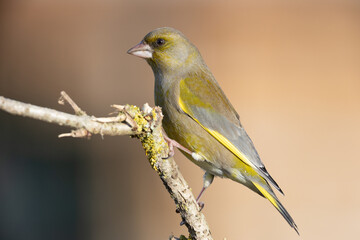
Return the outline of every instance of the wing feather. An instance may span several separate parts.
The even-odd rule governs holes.
[[[251,140],[242,126],[240,122],[239,117],[235,110],[221,89],[216,81],[212,76],[198,74],[196,75],[185,78],[180,81],[180,95],[178,104],[181,110],[191,117],[195,121],[199,124],[230,151],[240,160],[251,167],[261,176],[267,180],[282,193],[283,193],[279,186],[269,174],[261,160]]]

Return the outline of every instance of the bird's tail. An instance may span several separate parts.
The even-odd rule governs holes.
[[[263,196],[269,200],[272,204],[280,213],[285,219],[289,224],[297,233],[299,236],[298,228],[294,221],[290,215],[285,208],[278,199],[270,187],[266,187],[266,188],[259,184],[260,183],[253,182],[253,183],[258,190],[260,191]]]

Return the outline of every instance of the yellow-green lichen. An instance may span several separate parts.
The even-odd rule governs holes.
[[[179,240],[192,240],[191,236],[188,237],[190,238],[188,238],[183,235],[182,234],[179,238]]]
[[[181,209],[182,209],[186,212],[188,212],[188,208],[186,204],[185,203],[181,203]]]
[[[156,148],[156,146],[153,135],[150,133],[145,133],[147,132],[140,134],[139,139],[140,137],[141,142],[152,168],[156,171],[158,172],[158,169],[156,165],[156,157],[159,153]]]
[[[149,116],[144,116],[138,107],[134,106],[129,106],[129,111],[133,116],[133,118],[137,125],[140,133],[137,137],[139,138],[145,151],[147,157],[150,163],[152,168],[159,173],[159,169],[157,168],[157,164],[156,160],[161,154],[163,150],[163,142],[157,143],[154,139],[154,128],[156,128],[156,123],[158,119],[157,113],[154,108]],[[160,132],[159,139],[163,139],[161,129],[157,129],[156,133]]]
[[[148,122],[142,114],[140,110],[137,106],[129,105],[127,105],[127,110],[129,113],[133,118],[137,125],[138,129],[137,129],[139,132],[146,131],[149,129],[149,125]]]

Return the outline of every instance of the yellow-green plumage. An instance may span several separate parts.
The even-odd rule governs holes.
[[[268,199],[283,216],[291,226],[297,231],[297,227],[293,220],[278,199],[270,187],[269,182],[282,193],[281,189],[267,171],[262,163],[254,146],[241,124],[237,113],[223,92],[202,58],[197,48],[180,32],[171,28],[159,28],[146,35],[140,44],[129,50],[131,54],[145,58],[153,70],[155,78],[155,104],[161,107],[164,115],[163,128],[169,137],[200,157],[194,158],[191,154],[184,153],[188,158],[206,171],[204,188],[211,184],[212,176],[226,177],[243,184],[260,195]]]

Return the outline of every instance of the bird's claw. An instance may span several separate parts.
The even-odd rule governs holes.
[[[197,202],[199,207],[199,212],[201,212],[205,205],[205,203],[203,202]]]
[[[168,159],[174,156],[175,153],[173,144],[172,144],[168,142],[169,149],[168,156],[163,158],[164,159]]]

